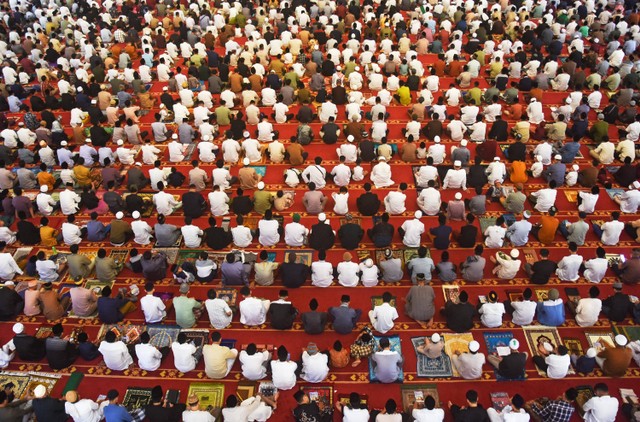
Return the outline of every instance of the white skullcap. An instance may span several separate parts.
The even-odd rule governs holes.
[[[257,184],[257,188],[260,190],[264,189],[265,187],[265,183],[261,181]]]
[[[204,135],[202,138],[203,141],[209,141],[210,137],[208,135]]]
[[[24,332],[24,325],[21,323],[15,323],[12,328],[13,332],[16,334],[20,334]]]
[[[519,257],[520,253],[519,250],[515,249],[515,248],[510,251],[510,256],[515,259]]]
[[[83,92],[83,88],[82,87],[78,87],[77,90],[77,92]]]
[[[530,100],[530,104],[531,103],[537,102],[537,99],[535,98],[531,98]]]
[[[117,141],[117,145],[120,146],[122,146],[124,143],[122,139],[121,139]]]
[[[628,341],[627,337],[621,334],[619,334],[615,336],[615,340],[616,344],[622,347],[626,346],[628,342]]]
[[[46,395],[47,391],[46,387],[44,385],[40,384],[34,388],[33,393],[35,398],[42,398]]]
[[[92,101],[91,99],[91,104],[97,104],[97,99],[93,99]]]
[[[135,162],[136,167],[137,166],[140,166],[141,168],[142,164],[141,162]]]
[[[459,160],[455,160],[454,163],[454,167],[461,167],[461,161]]]
[[[536,155],[535,157],[538,162],[541,162],[543,157],[540,155]]]
[[[545,351],[549,352],[549,353],[553,351],[553,346],[552,344],[548,342],[544,342],[543,345],[543,349],[544,347]]]
[[[68,144],[68,142],[66,141],[61,141],[60,145],[63,146],[67,146]]]
[[[371,258],[367,258],[364,262],[364,263],[367,268],[371,268],[373,265],[373,260]]]
[[[523,213],[523,217],[526,219],[529,219],[531,216],[531,212],[527,210],[526,209]]]
[[[353,142],[355,138],[354,137],[353,135],[348,135],[347,140],[349,142]]]
[[[140,218],[140,212],[136,210],[136,211],[133,212],[132,215],[133,218],[136,219]]]
[[[593,41],[593,43],[598,43],[599,41],[599,39],[598,38],[594,38]]]
[[[434,138],[434,142],[436,143],[440,143],[441,139],[439,135],[438,137],[437,134]]]
[[[460,192],[456,192],[454,196],[456,200],[458,200],[462,199],[462,194]]]
[[[423,215],[422,211],[418,210],[414,212],[414,218],[419,219],[423,216]]]
[[[572,168],[574,171],[578,171],[579,169],[579,165],[575,164],[572,166]]]
[[[586,356],[590,358],[595,358],[597,354],[596,349],[592,347],[586,351]]]
[[[247,157],[246,156],[243,160],[243,165],[246,166],[250,165],[250,159]]]
[[[174,133],[172,136],[172,139],[178,139],[178,134]]]
[[[509,342],[508,344],[510,348],[510,349],[514,350],[518,350],[520,344],[518,340],[514,338],[512,338]]]
[[[18,121],[18,126],[24,126],[24,122],[20,121],[19,123]]]
[[[41,186],[40,187],[40,192],[44,193],[48,192],[48,187],[47,185],[43,185]]]
[[[161,89],[164,91],[168,91],[168,87],[166,86],[165,86]]]
[[[336,70],[339,71],[341,71],[341,66],[336,66]]]
[[[357,65],[355,68],[355,71],[359,71],[360,69],[359,65],[358,67]]]
[[[248,131],[244,131],[243,133],[243,137],[245,138],[249,138],[250,136],[250,132]]]
[[[85,141],[85,143],[91,143],[92,142],[91,138],[86,138]]]
[[[122,211],[118,211],[120,212],[117,212],[115,216],[116,216],[116,218],[120,220],[124,217],[124,213]]]
[[[561,160],[562,158],[563,157],[559,154],[556,154],[554,157],[555,160]]]
[[[631,184],[630,188],[640,189],[640,182],[636,180],[637,181],[634,181],[632,185]]]
[[[569,97],[565,100],[566,104],[571,104],[572,102],[571,98]]]
[[[326,215],[325,213],[321,213],[319,214],[318,215],[318,220],[322,222],[326,220]]]
[[[378,161],[386,161],[386,158],[383,156],[379,156],[378,159]]]
[[[468,141],[464,139],[460,141],[460,145],[463,146],[463,147],[468,145]]]
[[[433,343],[439,343],[441,340],[441,336],[437,333],[433,333],[435,334],[432,334],[431,338],[430,338]]]

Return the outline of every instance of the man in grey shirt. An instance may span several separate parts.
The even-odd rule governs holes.
[[[473,282],[477,282],[483,279],[484,275],[484,270],[486,263],[486,259],[481,256],[484,250],[483,246],[480,244],[475,247],[474,251],[474,255],[468,257],[461,265],[461,270],[462,276],[465,281]]]
[[[433,288],[425,284],[426,282],[424,274],[418,272],[417,277],[417,285],[411,287],[406,297],[405,311],[408,316],[417,321],[425,328],[427,328],[431,324],[435,310],[434,301],[435,296]]]
[[[407,267],[409,272],[411,276],[412,283],[416,283],[418,274],[422,274],[426,282],[430,282],[432,278],[432,272],[436,269],[433,260],[429,257],[427,257],[427,253],[428,249],[424,246],[420,246],[418,250],[418,257],[414,257],[407,263]]]
[[[193,139],[196,137],[196,133],[192,126],[188,123],[188,119],[184,118],[182,123],[178,127],[178,133],[179,139],[182,144],[189,144],[193,143]]]
[[[350,300],[350,296],[344,294],[341,298],[341,305],[338,307],[330,307],[328,312],[333,321],[333,329],[339,334],[347,334],[351,333],[361,315],[362,311],[359,309],[354,309],[349,307]]]
[[[382,280],[388,283],[392,283],[400,281],[404,275],[402,268],[402,261],[398,258],[394,258],[391,250],[386,248],[385,253],[385,259],[379,262],[379,266],[381,270],[382,274]]]
[[[522,219],[513,223],[507,230],[506,236],[510,241],[513,245],[517,247],[526,245],[528,242],[528,237],[530,232],[532,228],[532,224],[528,221],[532,214],[528,211],[524,211]]]
[[[309,191],[305,192],[303,199],[303,203],[306,209],[309,214],[318,214],[324,211],[324,207],[327,200],[324,194],[320,191],[316,190],[316,186],[314,182],[310,182],[308,185]]]
[[[586,235],[591,228],[589,224],[584,220],[587,216],[585,212],[581,211],[578,214],[579,219],[575,223],[570,223],[566,220],[561,221],[558,227],[558,231],[566,238],[568,242],[575,242],[579,246],[584,245],[585,241]]]
[[[181,236],[181,229],[175,225],[165,223],[165,216],[161,214],[157,217],[157,222],[154,226],[154,231],[156,239],[156,247],[170,247],[175,246],[176,243]]]
[[[522,184],[519,183],[515,185],[515,191],[506,196],[506,198],[501,198],[500,201],[504,207],[506,211],[511,213],[518,214],[522,213],[524,209],[524,203],[526,199],[526,195],[522,192],[523,188]]]
[[[156,121],[151,124],[152,133],[154,138],[155,142],[164,142],[168,139],[171,134],[168,130],[164,122],[162,122],[162,117],[160,113],[155,114]]]
[[[381,350],[374,353],[371,357],[373,362],[374,372],[378,381],[382,383],[392,383],[397,381],[403,361],[403,357],[396,351],[390,351],[390,343],[388,338],[384,337],[380,339],[379,345]]]
[[[482,186],[476,186],[475,191],[476,195],[469,200],[467,205],[470,212],[474,215],[481,215],[485,214],[486,210],[486,204],[487,200],[486,195],[482,194]]]
[[[29,169],[25,168],[26,163],[22,159],[19,163],[19,167],[17,173],[18,185],[23,189],[35,189],[37,186],[37,178],[34,172]]]

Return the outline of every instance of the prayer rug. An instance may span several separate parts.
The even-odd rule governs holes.
[[[114,259],[118,263],[125,263],[128,257],[130,249],[118,248],[113,248],[110,253],[110,257]]]
[[[215,289],[217,297],[223,299],[231,307],[235,307],[237,303],[237,296],[238,290],[231,288],[217,288]]]
[[[159,252],[163,252],[167,257],[168,260],[170,264],[175,264],[180,250],[179,248],[156,248]]]
[[[396,249],[385,248],[381,249],[375,249],[375,262],[379,264],[381,262],[385,260],[385,252],[387,249],[391,250],[392,256],[393,259],[397,258],[401,260],[401,266],[404,270],[405,263],[404,258],[404,249]]]
[[[289,262],[289,253],[295,253],[295,262],[305,264],[303,265],[311,266],[313,259],[313,250],[285,250],[284,262]]]
[[[154,244],[154,247],[157,248],[178,248],[181,246],[182,240],[182,235],[180,235],[174,244],[173,244],[169,246],[158,246],[157,244],[157,240]]]
[[[187,397],[194,395],[198,397],[201,409],[205,409],[209,411],[216,409],[222,408],[225,398],[224,392],[225,390],[224,384],[220,383],[204,382],[192,382],[189,386]]]
[[[548,343],[553,347],[554,351],[558,346],[563,344],[560,338],[557,328],[545,326],[524,326],[523,329],[527,343],[528,344],[531,356],[540,356],[544,358],[550,354],[544,349],[544,343]],[[543,371],[536,367],[539,375],[546,376],[546,371]],[[570,369],[568,373],[572,373],[572,369]]]
[[[127,389],[121,404],[129,410],[140,409],[146,407],[151,401],[151,397],[152,389],[148,388],[136,387],[131,387]]]
[[[175,263],[178,267],[179,266],[186,261],[191,261],[195,262],[200,254],[204,250],[200,249],[178,249],[178,251]]]
[[[516,218],[514,214],[512,213],[507,213],[502,215],[505,221],[505,223],[507,226],[511,226],[512,224],[516,222]]]
[[[179,331],[187,336],[187,341],[193,342],[197,349],[194,355],[197,361],[199,361],[202,354],[202,347],[208,343],[209,335],[209,330],[205,329],[185,329]]]
[[[371,298],[371,302],[372,310],[377,306],[379,306],[383,304],[383,300],[382,296],[372,296]],[[392,296],[390,303],[391,307],[396,307],[396,297]]]
[[[147,331],[150,337],[150,343],[157,348],[170,347],[172,343],[176,340],[178,335],[180,331],[180,327],[176,325],[153,324],[147,326]]]
[[[246,381],[239,381],[236,391],[236,395],[241,402],[251,397],[255,396],[257,390],[257,386],[256,382]]]
[[[37,329],[35,333],[35,338],[40,339],[44,339],[48,338],[52,336],[52,327],[48,326],[42,326]]]
[[[542,288],[538,289],[534,289],[534,292],[537,299],[537,301],[544,301],[548,299],[548,293],[550,289],[547,289]]]
[[[252,216],[245,216],[243,221],[245,226],[251,229],[252,230],[254,230],[258,228],[258,224],[262,217]]]
[[[459,286],[454,284],[452,285],[443,284],[442,287],[443,294],[445,302],[450,301],[454,303],[458,303],[459,301],[460,288]]]
[[[331,408],[333,405],[333,385],[309,385],[300,387],[300,389],[306,393],[309,397],[310,401],[314,401],[320,403],[325,407]]]
[[[511,399],[507,392],[493,392],[489,394],[491,398],[492,407],[499,412],[503,409],[508,405],[511,405]]]
[[[350,403],[350,395],[348,394],[338,394],[337,399],[338,402],[344,406],[349,405]],[[360,394],[360,400],[361,404],[368,404],[368,396],[365,394]]]
[[[444,350],[439,358],[432,359],[422,354],[417,352],[417,348],[425,343],[425,336],[415,337],[411,338],[412,343],[417,357],[417,376],[425,378],[436,378],[451,377],[453,374],[451,361]]]
[[[536,250],[532,248],[523,248],[522,251],[523,252],[526,263],[532,265],[536,262],[538,261],[538,256]]]
[[[608,266],[611,268],[615,265],[621,265],[622,263],[621,255],[619,254],[607,253],[609,254],[605,254],[605,258],[606,258],[608,262]]]
[[[573,203],[577,203],[578,193],[578,191],[576,190],[563,190],[564,194],[566,197],[568,202]]]
[[[29,372],[29,381],[23,393],[23,397],[27,395],[33,396],[33,391],[38,385],[42,385],[46,387],[47,394],[51,393],[56,384],[60,379],[63,375],[52,373]]]
[[[153,202],[153,193],[141,193],[137,193],[137,194],[147,206],[143,207],[143,211],[140,217],[147,218],[151,217],[155,208],[152,206]],[[125,192],[122,197],[124,201],[129,194]],[[179,201],[180,199],[178,196],[177,200]],[[178,195],[174,195],[174,199],[175,197]]]
[[[343,217],[339,219],[339,221],[341,226],[346,224],[351,223],[359,225],[361,225],[361,218],[357,217],[352,217],[351,220],[349,220],[345,217]]]
[[[472,333],[447,333],[443,335],[445,346],[444,351],[448,357],[452,359],[456,352],[465,353],[469,351],[469,343],[474,340]],[[452,363],[451,367],[453,376],[458,377],[460,376],[454,365]]]
[[[85,284],[85,288],[89,289],[94,291],[98,297],[100,297],[104,288],[108,286],[109,288],[113,288],[114,282],[115,281],[112,281],[104,282],[97,279],[89,279],[91,280],[87,280]]]
[[[371,254],[369,250],[363,249],[359,249],[355,251],[359,261],[362,262],[367,259],[371,258]]]
[[[267,261],[271,262],[275,262],[276,260],[277,254],[274,252],[268,252],[267,255]]]
[[[498,348],[509,348],[508,343],[513,337],[513,333],[510,331],[506,331],[502,332],[487,332],[483,333],[483,335],[488,354],[498,353]],[[494,371],[497,381],[524,381],[525,377],[523,376],[515,379],[503,378],[494,367]]]
[[[579,414],[582,418],[585,412],[583,408],[584,404],[590,399],[594,396],[594,392],[591,386],[587,385],[584,385],[575,387],[578,393],[575,401],[577,410]]]
[[[76,284],[72,283],[60,283],[58,286],[58,296],[61,298],[66,296],[70,296],[70,289],[76,287]]]
[[[594,347],[598,353],[604,350],[603,343],[608,343],[608,346],[612,348],[615,347],[614,335],[609,331],[597,331],[585,331],[585,335],[590,347]]]
[[[582,356],[584,354],[582,345],[579,339],[577,338],[565,338],[563,342],[565,346],[568,350],[570,355]]]
[[[374,350],[380,350],[379,343],[382,338],[387,338],[390,343],[390,351],[397,351],[402,357],[401,342],[399,335],[392,335],[390,336],[374,336],[375,341],[376,345]],[[375,373],[373,365],[373,359],[369,358],[368,360],[369,370],[369,376],[370,382],[378,382]],[[403,382],[404,376],[403,368],[401,367],[398,377],[396,382],[401,383]]]
[[[30,254],[33,249],[33,247],[19,247],[21,248],[17,248],[13,254],[13,257],[15,261],[22,270],[25,268]]]
[[[627,337],[630,342],[640,340],[640,326],[620,326],[614,325],[613,328],[615,334],[621,334]]]
[[[616,196],[618,196],[622,195],[625,191],[624,189],[614,188],[610,189],[606,189],[606,191],[610,198],[611,199],[613,200]]]
[[[195,150],[196,150],[197,144],[193,143],[191,144],[187,144],[187,148],[185,149],[183,162],[191,162],[191,158]]]
[[[486,230],[489,226],[495,225],[495,223],[497,219],[496,217],[479,217],[479,222],[480,226],[481,234],[484,234]]]
[[[418,252],[418,248],[404,248],[403,251],[403,256],[402,258],[405,265],[412,259],[414,258],[418,258],[419,257]],[[426,248],[427,252],[426,257],[431,258],[430,248]]]
[[[115,333],[118,340],[122,340],[127,344],[134,344],[139,338],[141,333],[147,330],[147,325],[121,324],[103,324],[100,329],[97,336],[97,341],[99,342],[103,340],[107,332],[111,331]]]
[[[253,166],[248,166],[249,168],[253,168],[257,174],[264,178],[266,174],[267,168],[266,166],[255,166],[251,165]]]
[[[0,374],[0,385],[3,386],[10,382],[15,385],[14,390],[14,394],[16,398],[22,397],[29,383],[29,374],[21,372],[16,372],[2,371]]]
[[[519,290],[506,290],[506,293],[509,301],[514,302],[520,301],[524,300],[523,293],[523,291]]]
[[[405,385],[400,387],[401,392],[403,409],[406,414],[411,414],[413,408],[413,404],[417,401],[418,403],[423,402],[426,397],[430,396],[434,398],[436,404],[436,408],[441,407],[436,383],[425,384]]]

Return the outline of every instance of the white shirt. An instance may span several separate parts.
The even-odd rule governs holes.
[[[206,307],[210,322],[213,327],[217,329],[222,329],[227,327],[231,323],[233,315],[232,311],[227,302],[223,299],[217,297],[214,299],[207,299],[205,302],[205,307]]]
[[[183,236],[184,240],[185,246],[191,248],[198,248],[201,243],[201,236],[205,233],[197,226],[192,224],[190,225],[186,225],[181,227],[181,232]]]
[[[289,246],[295,246],[293,247],[303,246],[305,238],[308,235],[309,231],[305,226],[296,222],[292,222],[285,225],[285,243]]]
[[[166,187],[166,181],[170,170],[169,168],[163,169],[158,168],[154,168],[149,170],[150,185],[154,191],[158,191],[157,186],[158,182],[162,182]]]
[[[582,199],[582,203],[578,207],[578,211],[583,211],[588,214],[590,214],[594,212],[596,204],[599,198],[599,194],[594,195],[589,192],[580,191],[578,194]]]
[[[392,174],[391,168],[389,164],[385,162],[380,162],[374,166],[371,173],[370,178],[374,185],[378,188],[390,186],[394,184],[394,182],[391,178]]]
[[[239,303],[240,317],[240,322],[245,325],[252,326],[256,326],[264,324],[266,317],[266,310],[263,301],[257,298],[251,297],[247,297]]]
[[[425,408],[421,409],[412,409],[412,416],[416,422],[440,422],[444,420],[444,410],[439,408],[435,408],[430,410]]]
[[[105,341],[102,341],[98,349],[103,356],[104,364],[110,369],[116,371],[124,371],[134,362],[125,344],[121,341],[117,341],[113,343],[109,343]]]
[[[39,212],[44,215],[50,215],[53,211],[53,207],[56,203],[52,196],[46,193],[39,193],[36,197],[36,201],[38,208]]]
[[[613,221],[609,221],[602,224],[601,229],[603,230],[601,238],[601,242],[605,245],[617,245],[621,234],[624,229],[624,223],[620,221],[615,220]]]
[[[61,212],[65,215],[75,214],[79,208],[79,204],[81,199],[79,195],[72,190],[66,189],[60,192],[60,202]]]
[[[171,346],[172,351],[174,358],[174,364],[177,370],[183,373],[186,373],[195,369],[197,362],[194,356],[193,356],[197,349],[193,343],[186,342],[182,344],[175,342]]]
[[[346,215],[349,211],[348,207],[349,193],[344,193],[332,192],[332,198],[334,199],[334,203],[333,212],[339,215]]]
[[[166,307],[164,303],[160,298],[155,296],[151,294],[148,294],[140,299],[140,304],[143,312],[145,316],[145,321],[148,323],[157,323],[161,321],[166,315]]]
[[[338,281],[342,286],[347,287],[356,287],[359,281],[358,270],[359,272],[359,267],[357,263],[344,261],[337,264]]]
[[[305,381],[315,383],[322,382],[327,376],[329,372],[328,361],[328,357],[326,354],[318,352],[310,356],[306,350],[302,354],[302,360],[303,366],[301,374],[301,378]]]
[[[549,188],[545,188],[532,193],[531,195],[537,198],[536,204],[534,208],[538,211],[543,212],[548,212],[549,208],[554,206],[557,194],[557,190]]]
[[[157,370],[160,366],[162,359],[162,355],[160,351],[152,345],[148,344],[144,344],[140,343],[135,346],[135,350],[138,361],[138,366],[142,369],[146,371],[153,371]]]
[[[13,258],[12,254],[6,253],[0,253],[0,278],[4,280],[11,280],[16,274],[23,274],[23,271],[19,267]]]
[[[333,282],[333,267],[331,263],[326,261],[314,261],[311,265],[311,275],[312,285],[319,287],[329,287]]]
[[[73,418],[74,422],[99,422],[102,418],[99,408],[99,405],[90,399],[81,399],[74,403],[69,402],[65,402],[65,412]]]
[[[62,225],[61,229],[63,237],[64,243],[68,245],[78,244],[82,241],[81,234],[81,229],[76,225],[72,223],[64,222]]]
[[[333,181],[336,185],[340,187],[349,185],[351,178],[351,169],[343,163],[341,163],[333,168],[331,172],[333,176]]]
[[[588,282],[597,283],[601,282],[605,275],[608,268],[608,262],[606,258],[595,258],[585,262],[585,269],[583,274],[585,278]]]
[[[403,214],[406,210],[405,204],[406,196],[403,192],[399,191],[391,191],[385,196],[384,201],[386,212],[392,215],[396,214]]]
[[[403,243],[409,247],[419,247],[421,242],[421,236],[425,231],[425,227],[423,223],[418,219],[414,218],[414,219],[405,220],[401,227],[404,231]]]
[[[273,246],[277,244],[280,239],[280,235],[278,232],[279,225],[278,221],[274,220],[263,220],[265,219],[259,221],[258,225],[259,233],[259,243],[264,246]]]
[[[511,306],[515,309],[512,315],[512,323],[522,326],[531,324],[533,320],[537,307],[537,303],[528,299],[523,301],[517,301],[511,302]]]
[[[480,307],[479,312],[481,315],[481,321],[483,325],[489,328],[494,328],[502,326],[502,316],[505,312],[505,308],[503,303],[498,302],[496,303],[485,303]]]
[[[208,194],[208,199],[210,206],[211,213],[215,216],[222,216],[228,214],[229,210],[229,198],[227,194],[221,190],[213,191]]]
[[[361,272],[361,279],[363,286],[368,287],[372,287],[377,285],[379,280],[378,277],[380,273],[377,265],[372,265],[371,267],[367,267],[363,261],[359,265],[359,269]]]
[[[570,357],[568,353],[563,356],[554,354],[551,354],[545,358],[545,362],[546,362],[548,366],[547,371],[547,376],[552,379],[557,379],[564,378],[567,374],[570,364]]]
[[[321,166],[313,165],[309,165],[302,173],[302,179],[306,181],[307,183],[314,182],[317,189],[321,189],[325,187],[326,183],[325,176],[326,178],[326,170]]]
[[[579,268],[583,261],[583,257],[579,255],[569,255],[562,258],[558,265],[556,272],[557,276],[563,281],[577,281],[579,277]]]
[[[231,233],[233,238],[233,242],[235,246],[243,248],[249,246],[253,239],[251,229],[245,226],[237,226],[232,228],[231,229]]]
[[[384,303],[381,305],[376,306],[371,313],[371,320],[372,324],[376,331],[384,334],[393,328],[394,324],[394,320],[398,318],[398,314],[396,308],[391,306],[389,303]]]
[[[141,245],[148,245],[153,237],[152,232],[152,228],[147,222],[140,220],[136,220],[131,223],[131,228],[134,234],[134,241]]]
[[[424,165],[426,166],[421,166],[416,174],[416,185],[423,188],[427,188],[429,180],[436,180],[438,176],[437,168],[433,166]]]
[[[174,196],[170,194],[163,191],[160,191],[153,195],[153,203],[155,204],[157,212],[166,216],[170,215],[174,212],[174,208],[181,204],[175,200]]]
[[[583,327],[592,326],[597,322],[600,312],[602,308],[602,303],[601,299],[595,298],[581,298],[578,303],[576,310],[576,315],[575,319],[579,326]]]
[[[640,190],[630,190],[622,194],[621,198],[620,209],[623,213],[635,213],[640,205]]]
[[[246,378],[253,381],[262,379],[267,375],[264,363],[269,361],[270,357],[270,353],[266,350],[262,352],[257,352],[251,356],[244,350],[242,350],[239,355],[239,360],[242,367],[242,375]]]
[[[282,362],[278,360],[271,361],[272,379],[274,386],[280,390],[291,390],[296,384],[296,378],[295,371],[297,370],[298,364],[292,361],[288,361]]]
[[[617,399],[606,394],[605,396],[593,397],[584,404],[583,409],[585,411],[584,418],[585,422],[615,422],[617,413],[618,413],[619,403]]]
[[[446,174],[445,178],[443,182],[443,189],[451,188],[458,189],[466,189],[466,183],[467,175],[464,169],[455,170],[457,169],[449,169]]]
[[[426,215],[433,216],[439,213],[441,208],[441,195],[439,191],[435,188],[429,187],[430,188],[423,189],[418,196],[417,201],[419,207],[423,210]]]

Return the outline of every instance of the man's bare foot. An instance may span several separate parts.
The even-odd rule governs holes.
[[[417,321],[421,328],[425,329],[428,328],[428,324],[426,322],[422,321]]]
[[[352,367],[358,367],[356,366],[360,365],[361,361],[360,359],[356,359],[356,360],[352,362]]]

